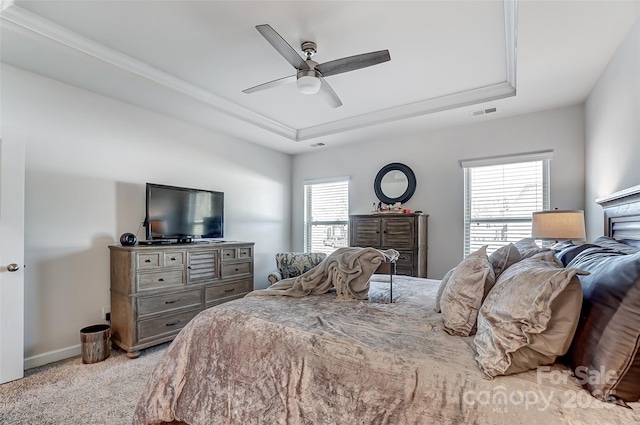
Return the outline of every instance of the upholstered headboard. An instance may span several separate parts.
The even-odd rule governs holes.
[[[607,196],[596,199],[596,202],[604,208],[605,223],[604,235],[619,240],[640,241],[640,185],[614,193]],[[632,244],[637,245],[637,242]]]

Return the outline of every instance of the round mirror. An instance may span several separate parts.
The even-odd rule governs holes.
[[[397,202],[404,203],[408,201],[414,193],[416,188],[416,179],[412,170],[404,164],[398,163],[391,163],[382,168],[377,175],[374,184],[374,188],[376,195],[380,201],[386,204],[393,204]]]

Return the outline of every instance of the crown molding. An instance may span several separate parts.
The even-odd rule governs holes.
[[[497,84],[424,100],[387,109],[373,112],[345,119],[303,129],[298,131],[298,142],[350,130],[354,130],[375,124],[380,124],[419,116],[508,97],[515,95],[515,89],[507,82]]]
[[[145,63],[69,30],[57,24],[12,3],[1,13],[0,18],[18,26],[121,69],[127,71],[198,100],[225,114],[273,132],[294,141],[298,133],[295,129],[217,96],[210,92],[151,66]]]
[[[1,0],[0,3],[0,12],[1,12],[10,7],[14,5],[14,0]]]
[[[419,101],[391,108],[301,129],[294,128],[222,98],[208,91],[74,32],[14,4],[14,0],[1,0],[0,18],[15,25],[121,69],[139,76],[198,100],[226,115],[266,130],[296,142],[305,141],[319,137],[428,114],[495,100],[516,95],[517,43],[517,0],[504,0],[506,67],[506,81],[497,84]]]
[[[515,92],[516,87],[517,73],[517,44],[518,36],[517,15],[518,5],[517,0],[504,0],[505,30],[506,76],[506,81],[512,86]]]

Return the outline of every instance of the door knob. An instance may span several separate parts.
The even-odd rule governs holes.
[[[7,270],[10,272],[14,272],[18,271],[20,267],[16,263],[12,263],[8,265],[7,266]]]

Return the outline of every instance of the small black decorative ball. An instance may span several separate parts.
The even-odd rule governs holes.
[[[121,235],[120,239],[120,243],[124,246],[132,246],[136,244],[137,240],[136,236],[134,234],[130,233],[125,233]]]

